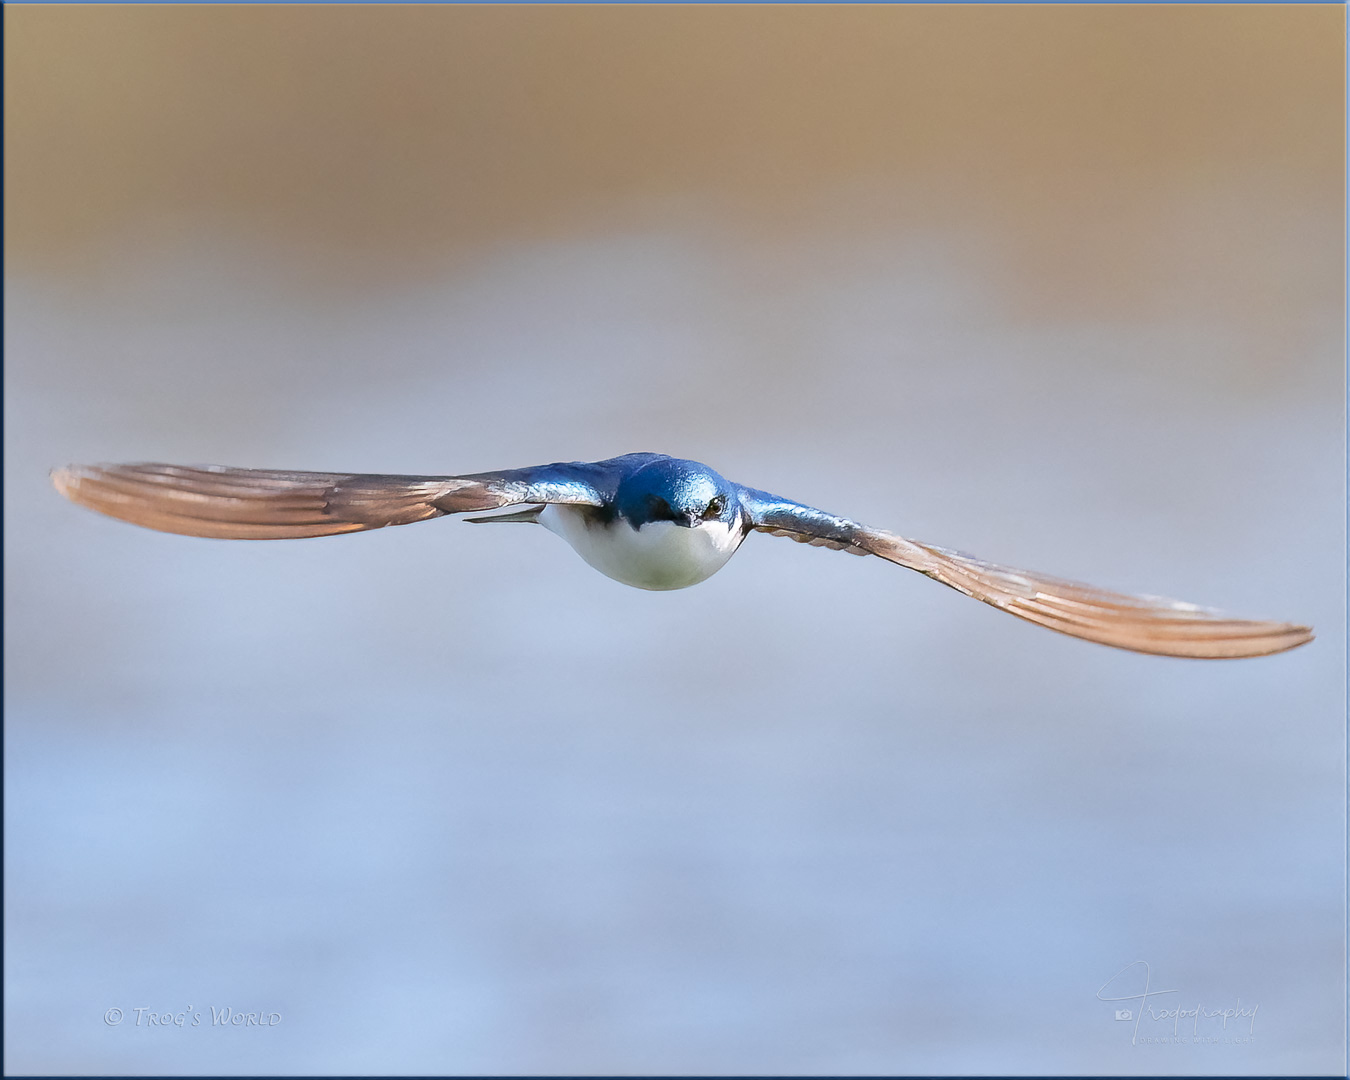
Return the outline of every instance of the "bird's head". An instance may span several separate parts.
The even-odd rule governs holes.
[[[634,530],[652,522],[672,522],[679,526],[693,528],[715,523],[727,528],[735,528],[741,508],[739,497],[733,485],[712,469],[699,463],[675,458],[666,458],[651,463],[624,478],[616,490],[615,510]]]

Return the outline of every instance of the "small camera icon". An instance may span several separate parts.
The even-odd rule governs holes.
[[[1126,1010],[1118,1009],[1114,1011],[1115,1013],[1115,1021],[1130,1021],[1133,1019],[1132,1010]]]

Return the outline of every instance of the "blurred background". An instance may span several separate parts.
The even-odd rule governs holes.
[[[915,7],[15,7],[5,13],[5,1067],[29,1073],[1341,1073],[1344,1069],[1343,9],[1331,6]],[[473,529],[453,520],[334,539],[255,545],[161,535],[97,517],[58,498],[46,471],[65,462],[151,460],[324,470],[455,473],[637,451],[693,456],[730,477],[927,541],[1093,583],[1315,624],[1318,641],[1281,657],[1211,664],[1117,653],[1020,623],[898,568],[756,535],[715,579],[682,593],[646,594],[601,578],[543,529]],[[1257,1008],[1243,1020],[1117,1021],[1110,997],[1141,993],[1147,961],[1155,1010]],[[266,1028],[215,1024],[223,1008],[279,1017]]]

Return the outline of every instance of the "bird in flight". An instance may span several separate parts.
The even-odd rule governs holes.
[[[995,564],[902,537],[731,481],[701,463],[652,453],[636,453],[596,462],[571,462],[457,476],[349,474],[156,464],[73,465],[52,472],[53,485],[70,500],[118,519],[166,532],[223,539],[278,539],[315,537],[412,523],[451,514],[480,513],[518,505],[525,508],[468,521],[538,523],[565,540],[595,569],[625,584],[648,590],[680,589],[702,582],[725,564],[752,530],[859,555],[873,555],[919,572],[966,595],[1041,626],[1109,646],[1146,653],[1193,658],[1237,658],[1279,653],[1312,640],[1311,628],[1287,623],[1236,619],[1195,605],[1151,596],[1131,596]]]

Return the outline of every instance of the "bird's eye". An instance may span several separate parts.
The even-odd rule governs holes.
[[[704,519],[709,519],[717,517],[722,513],[725,504],[722,496],[715,496],[709,503],[703,515]]]

